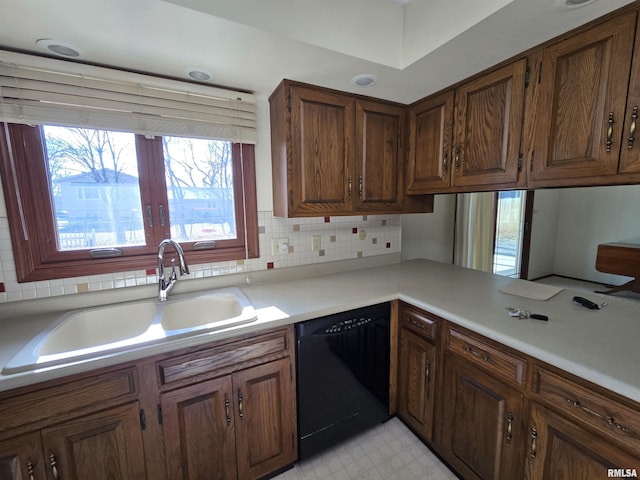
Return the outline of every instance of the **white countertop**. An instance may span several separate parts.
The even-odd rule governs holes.
[[[256,322],[222,331],[100,357],[91,360],[43,370],[12,375],[0,375],[0,391],[182,348],[267,328],[284,325],[398,298],[453,322],[634,400],[640,402],[640,371],[634,358],[640,343],[640,302],[592,293],[564,290],[545,302],[499,292],[513,279],[426,260],[413,260],[401,263],[326,275],[301,280],[256,284],[242,288],[259,314]],[[36,315],[16,321],[0,323],[0,365],[4,365],[34,336],[56,318],[52,315]],[[549,316],[549,321],[511,318],[504,307],[517,307]],[[597,302],[609,302],[603,310],[590,310],[572,303],[572,297],[583,296]]]

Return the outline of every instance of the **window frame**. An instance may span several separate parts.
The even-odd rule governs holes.
[[[44,146],[40,127],[16,124],[2,124],[0,131],[0,167],[18,283],[157,268],[157,246],[163,238],[170,238],[170,221],[165,184],[162,137],[149,138],[136,134],[136,148],[138,158],[142,206],[152,205],[154,228],[145,223],[146,246],[122,246],[123,256],[92,259],[88,249],[59,251],[57,247],[56,218],[50,193],[44,199],[41,192],[50,192],[44,157]],[[188,262],[192,265],[259,257],[258,244],[258,225],[254,144],[232,143],[232,155],[237,238],[232,240],[218,240],[214,249],[193,250],[193,242],[181,242]],[[158,205],[163,205],[168,219],[164,228],[160,227]]]

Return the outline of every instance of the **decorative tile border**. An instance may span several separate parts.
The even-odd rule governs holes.
[[[274,217],[271,211],[260,211],[258,215],[260,257],[256,259],[190,265],[191,274],[189,278],[204,278],[239,273],[306,265],[401,252],[401,228],[399,215],[373,216],[322,217],[316,218],[288,219]],[[157,280],[155,268],[143,270],[18,284],[17,280],[7,218],[0,218],[0,298],[1,303],[141,285],[154,284]],[[280,254],[273,255],[272,239],[288,238],[289,249]],[[320,249],[314,252],[312,245],[312,236],[320,236]]]

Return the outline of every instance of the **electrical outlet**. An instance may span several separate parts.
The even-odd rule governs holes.
[[[313,252],[320,251],[321,249],[321,236],[319,235],[313,235],[312,238],[312,250]]]
[[[289,253],[289,243],[288,238],[282,238],[278,239],[273,239],[272,242],[273,255],[280,255]]]

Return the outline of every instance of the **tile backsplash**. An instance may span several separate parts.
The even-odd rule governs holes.
[[[260,257],[255,259],[190,265],[190,278],[200,278],[297,266],[397,253],[401,251],[400,215],[382,215],[289,219],[274,217],[271,211],[260,211],[258,219]],[[157,282],[155,270],[150,264],[150,269],[109,274],[25,283],[18,283],[15,268],[7,218],[0,217],[0,303],[111,289],[150,284]]]

